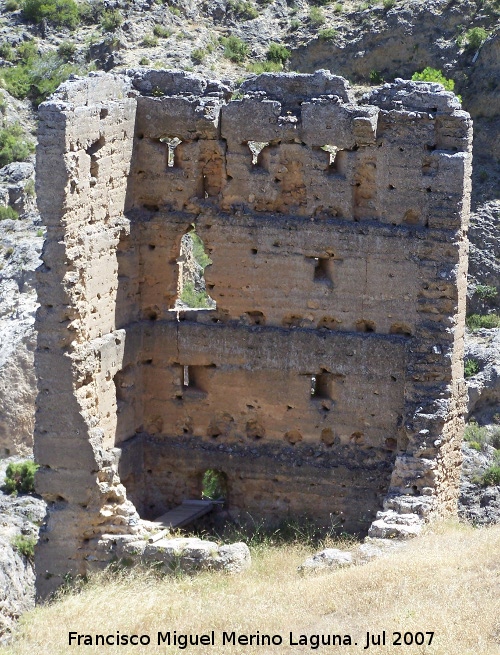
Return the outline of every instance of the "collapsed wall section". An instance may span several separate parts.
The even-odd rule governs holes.
[[[52,504],[37,555],[39,589],[46,594],[66,572],[84,573],[95,558],[102,533],[136,531],[138,519],[130,500],[143,518],[154,518],[188,497],[200,497],[203,472],[213,468],[227,476],[227,508],[234,518],[247,514],[274,522],[304,514],[323,524],[333,521],[352,531],[365,532],[385,500],[386,509],[422,514],[453,511],[457,491],[464,388],[462,362],[471,135],[470,121],[454,96],[436,85],[398,81],[380,88],[360,106],[351,102],[347,82],[322,70],[314,75],[263,75],[244,83],[236,101],[223,84],[168,71],[140,71],[121,78],[102,75],[67,83],[41,110],[38,184],[41,210],[50,229],[40,279],[39,343],[37,361],[40,384],[36,450],[41,467],[37,487]],[[181,238],[195,226],[213,262],[205,271],[207,290],[216,303],[214,311],[176,311]],[[63,519],[72,525],[71,538],[63,543]],[[49,169],[57,171],[49,187]],[[68,479],[79,480],[74,492]]]

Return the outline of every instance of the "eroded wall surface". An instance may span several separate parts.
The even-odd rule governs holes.
[[[381,508],[422,515],[454,511],[457,491],[464,392],[462,361],[467,257],[471,123],[455,97],[437,85],[399,81],[374,91],[364,104],[352,103],[347,82],[322,70],[314,75],[265,74],[244,83],[234,100],[226,86],[185,73],[134,70],[124,77],[100,74],[66,83],[40,110],[37,193],[48,236],[39,278],[38,352],[39,393],[35,449],[40,466],[37,488],[51,505],[37,554],[38,587],[44,596],[68,573],[84,573],[92,566],[106,564],[98,548],[101,534],[137,532],[140,517],[152,519],[187,498],[200,497],[203,472],[213,468],[227,475],[229,513],[272,521],[301,516],[364,533]],[[213,263],[205,269],[207,291],[217,304],[214,310],[176,311],[181,238],[195,226]]]

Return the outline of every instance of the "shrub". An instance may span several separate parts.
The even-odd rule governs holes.
[[[60,57],[65,61],[69,61],[74,55],[77,49],[76,44],[70,41],[63,41],[58,47],[57,52]]]
[[[472,448],[479,451],[488,443],[488,431],[485,427],[480,427],[475,420],[471,420],[465,427],[464,435],[464,439],[468,444]]]
[[[283,45],[276,43],[271,43],[267,52],[266,56],[268,60],[273,62],[278,63],[284,64],[291,56],[291,52]]]
[[[481,484],[484,486],[493,486],[500,485],[500,465],[492,465],[482,474],[481,479]]]
[[[464,376],[466,379],[471,377],[475,375],[479,372],[480,368],[478,361],[473,358],[465,358],[464,365]]]
[[[469,330],[473,332],[478,330],[482,328],[487,329],[491,329],[500,327],[500,315],[493,313],[484,315],[473,314],[466,317],[466,324]]]
[[[500,455],[500,431],[497,427],[490,435],[488,441],[493,448],[495,448],[496,454],[495,452],[495,456]]]
[[[3,220],[17,220],[19,217],[18,213],[15,210],[9,206],[5,207],[0,207],[0,221]]]
[[[5,42],[0,45],[0,58],[10,62],[14,60],[15,58],[15,52],[13,48],[9,43]]]
[[[193,255],[197,263],[204,269],[209,265],[212,264],[212,261],[205,251],[203,242],[199,236],[193,230],[190,234],[193,244]]]
[[[144,66],[145,66],[149,65],[150,61],[148,57],[142,56],[139,61],[139,65]]]
[[[34,559],[34,551],[37,541],[36,537],[28,537],[24,535],[16,535],[12,540],[11,544],[14,549],[20,554],[32,562]]]
[[[291,31],[295,31],[300,27],[301,23],[302,22],[298,19],[292,19],[290,23],[290,29]]]
[[[195,48],[191,53],[191,59],[196,63],[201,64],[203,61],[207,53],[206,53],[205,49],[201,48]]]
[[[10,11],[11,12],[15,11],[20,8],[19,7],[17,0],[7,0],[5,4],[5,7],[6,11]]]
[[[370,73],[370,83],[373,84],[382,84],[384,81],[383,77],[380,71],[372,70]]]
[[[155,25],[153,29],[153,34],[156,36],[160,38],[169,38],[172,34],[172,30],[164,26],[160,25]]]
[[[35,183],[33,179],[29,179],[24,188],[24,190],[25,194],[31,197],[35,197],[36,193],[35,188]]]
[[[480,27],[474,27],[466,32],[465,37],[465,41],[468,48],[475,50],[479,49],[484,42],[488,36],[488,32],[484,28]]]
[[[258,75],[259,74],[267,72],[280,72],[283,68],[283,64],[270,61],[265,61],[263,62],[255,62],[251,63],[247,66],[247,70],[250,72]],[[233,94],[233,99],[236,99],[235,94]]]
[[[83,72],[76,66],[63,61],[57,53],[53,52],[34,57],[25,62],[5,70],[3,74],[6,88],[15,97],[21,99],[28,97],[37,105],[44,101],[55,89],[73,73],[79,73]]]
[[[142,41],[142,46],[147,47],[156,47],[158,44],[158,39],[156,36],[148,34],[149,35],[145,35]]]
[[[117,9],[112,10],[108,10],[104,11],[101,17],[100,22],[101,27],[103,31],[108,32],[112,32],[117,30],[121,26],[123,22],[123,18],[121,12]]]
[[[34,479],[35,473],[38,468],[37,464],[31,460],[27,460],[23,462],[11,463],[7,466],[4,487],[8,493],[32,493],[35,491],[34,486]]]
[[[236,63],[242,63],[247,56],[249,51],[249,46],[237,36],[232,35],[221,40],[224,47],[224,56],[232,61]]]
[[[318,35],[319,39],[328,41],[332,40],[336,38],[338,33],[334,28],[327,28],[321,31],[320,31]]]
[[[18,59],[25,63],[27,62],[38,54],[38,49],[37,45],[34,40],[30,40],[24,42],[18,46],[16,52]]]
[[[231,11],[235,14],[235,16],[242,20],[250,20],[256,18],[258,15],[258,11],[256,7],[250,2],[243,0],[229,0],[227,7]]]
[[[310,8],[309,16],[310,24],[316,27],[325,23],[325,17],[323,11],[318,7],[314,6]]]
[[[395,5],[395,0],[383,0],[383,6],[385,10],[388,10],[394,7]]]
[[[0,129],[0,168],[14,161],[25,161],[34,150],[34,144],[27,138],[23,129],[18,123]]]
[[[478,296],[482,300],[490,300],[494,298],[498,294],[498,290],[495,286],[478,284],[474,290],[474,294]]]
[[[23,14],[28,21],[39,23],[44,19],[57,26],[63,26],[71,29],[75,29],[79,23],[80,15],[78,6],[74,0],[23,0],[22,5]]]
[[[193,308],[208,308],[210,307],[208,295],[205,291],[197,292],[196,291],[192,282],[186,282],[181,293],[180,298],[188,307]]]
[[[430,67],[426,67],[421,73],[415,72],[411,79],[414,81],[433,82],[442,84],[447,91],[453,91],[455,84],[453,80],[445,78],[441,71]]]
[[[87,24],[94,24],[99,23],[105,10],[105,6],[103,0],[90,0],[82,2],[79,6],[80,17],[82,21]]]

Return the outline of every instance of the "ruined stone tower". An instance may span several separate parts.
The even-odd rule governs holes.
[[[374,91],[363,105],[352,103],[347,82],[322,70],[313,75],[265,74],[244,83],[233,100],[226,86],[188,74],[163,71],[133,71],[127,75],[96,74],[65,83],[41,108],[37,165],[39,206],[48,231],[39,278],[38,350],[35,360],[40,383],[34,453],[40,465],[36,486],[50,506],[36,557],[39,594],[47,594],[68,573],[84,573],[95,563],[106,564],[99,550],[100,535],[134,533],[140,517],[152,519],[186,498],[200,497],[203,472],[212,468],[226,475],[229,512],[275,522],[292,515],[365,533],[385,503],[386,517],[451,512],[456,502],[464,391],[462,361],[467,259],[471,123],[455,97],[437,85],[399,81]],[[217,309],[176,311],[180,241],[194,224],[213,262],[205,271],[207,289]]]

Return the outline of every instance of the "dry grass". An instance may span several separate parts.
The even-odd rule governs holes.
[[[485,529],[443,524],[388,559],[376,561],[362,567],[308,577],[300,577],[295,569],[304,557],[304,549],[297,546],[265,549],[256,555],[251,570],[242,575],[231,577],[219,574],[159,579],[132,571],[121,576],[94,580],[78,594],[67,596],[48,606],[38,608],[25,617],[16,640],[10,647],[0,651],[3,655],[61,655],[68,653],[150,654],[193,653],[207,655],[260,653],[264,655],[322,652],[398,654],[491,655],[500,653],[500,526]],[[152,638],[150,646],[68,646],[69,630],[87,634],[148,634]],[[202,634],[215,629],[216,646],[190,646],[185,650],[156,644],[157,631]],[[317,652],[309,646],[290,646],[289,631],[295,634],[350,634],[358,646],[320,647]],[[282,634],[283,646],[222,646],[222,632],[234,631],[240,634]],[[394,632],[435,632],[432,646],[394,646],[390,644]],[[387,636],[387,646],[364,649],[367,631],[377,635],[384,630]]]

